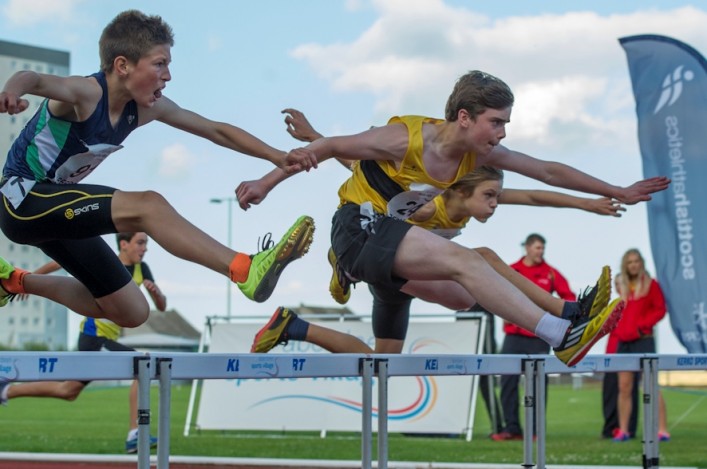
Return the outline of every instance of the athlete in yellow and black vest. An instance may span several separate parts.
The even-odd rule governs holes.
[[[339,190],[340,204],[332,220],[331,242],[333,255],[344,271],[376,288],[387,288],[453,309],[466,309],[478,302],[497,315],[535,333],[553,347],[558,358],[570,366],[581,360],[595,343],[615,326],[624,306],[620,300],[610,301],[610,275],[608,267],[603,268],[596,287],[592,288],[581,308],[582,314],[567,320],[562,317],[563,303],[540,307],[529,297],[532,293],[522,290],[501,276],[481,254],[397,218],[408,215],[475,168],[485,166],[512,171],[554,186],[614,198],[629,205],[651,198],[649,194],[666,189],[670,181],[664,177],[648,178],[626,187],[612,185],[563,163],[542,160],[500,145],[510,121],[514,98],[510,89],[503,81],[477,69],[465,74],[457,80],[446,104],[444,120],[418,116],[394,117],[386,124],[357,134],[319,138],[305,147],[291,150],[290,156],[311,159],[318,163],[330,158],[360,161],[353,166],[353,174]],[[256,334],[253,352],[288,339],[282,333],[290,322],[297,323],[292,312],[279,307],[267,325]],[[268,188],[255,188],[249,200],[240,201],[249,188],[240,186],[236,191],[242,208],[262,200]],[[400,348],[400,340],[393,340],[390,347],[379,347],[376,339],[376,350],[387,354],[389,348]],[[298,327],[289,338],[300,341],[307,328]],[[275,175],[265,183],[271,187],[279,176]]]
[[[418,116],[391,117],[387,125],[403,124],[408,134],[408,145],[402,161],[384,160],[361,160],[352,166],[352,175],[339,189],[340,206],[333,219],[332,236],[332,247],[341,265],[354,277],[363,280],[372,285],[400,289],[407,281],[393,274],[392,269],[397,247],[412,225],[405,221],[417,210],[475,168],[476,158],[473,152],[465,153],[447,180],[436,179],[427,171],[423,157],[424,148],[423,125],[442,125],[444,120]]]

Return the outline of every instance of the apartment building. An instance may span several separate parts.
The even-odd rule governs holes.
[[[75,337],[68,338],[68,309],[43,298],[33,296],[23,302],[15,300],[2,309],[0,316],[0,345],[16,348],[21,348],[30,343],[42,343],[53,349],[75,348]],[[3,84],[16,71],[27,70],[65,76],[69,74],[70,54],[66,52],[0,40],[0,80]],[[0,165],[4,166],[7,154],[11,144],[40,104],[41,98],[30,96],[24,96],[30,103],[30,109],[15,116],[0,115]],[[13,264],[27,270],[33,270],[47,262],[49,258],[36,248],[10,242],[4,235],[0,234],[0,255]]]

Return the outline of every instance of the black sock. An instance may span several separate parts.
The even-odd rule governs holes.
[[[309,326],[309,323],[299,317],[295,317],[288,325],[286,330],[287,338],[293,340],[300,341],[304,341],[306,338]]]
[[[562,311],[561,318],[566,319],[572,321],[581,314],[581,311],[578,302],[565,301]]]

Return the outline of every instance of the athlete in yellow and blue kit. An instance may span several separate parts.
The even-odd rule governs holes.
[[[145,287],[157,310],[166,311],[167,299],[155,282],[148,264],[142,261],[147,250],[148,237],[144,232],[136,233],[117,233],[116,238],[118,249],[118,257],[136,285]],[[7,382],[0,383],[0,404],[6,405],[10,399],[25,397],[46,397],[62,399],[69,401],[74,401],[91,381],[47,381],[11,385]],[[99,351],[103,349],[111,351],[134,351],[134,349],[119,342],[122,331],[122,327],[107,319],[86,317],[81,323],[78,344],[78,351]],[[137,382],[133,381],[129,394],[130,418],[129,430],[125,443],[125,450],[129,453],[137,452],[138,435],[137,416]],[[51,262],[37,269],[37,273],[48,274],[61,268],[57,262]],[[151,446],[156,446],[157,438],[150,436]]]

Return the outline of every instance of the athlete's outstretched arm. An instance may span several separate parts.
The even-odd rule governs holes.
[[[265,199],[271,190],[275,188],[278,184],[288,178],[292,174],[288,174],[283,170],[278,168],[268,173],[260,179],[241,182],[236,189],[236,195],[240,206],[243,210],[247,210],[253,205],[257,205]],[[286,115],[285,120],[287,132],[294,138],[301,141],[310,142],[323,138],[322,134],[315,130],[303,113],[295,109],[287,108],[282,111]],[[350,160],[334,156],[334,158],[347,169],[351,170],[354,160]]]
[[[302,159],[306,156],[314,156],[317,161],[321,162],[333,157],[342,158],[346,160],[383,160],[402,161],[409,144],[408,131],[404,124],[392,124],[380,127],[375,127],[360,133],[353,135],[320,138],[304,148],[299,148],[291,151],[294,160]]]
[[[583,210],[601,215],[608,215],[616,217],[620,217],[622,212],[627,210],[619,201],[608,197],[594,198],[579,197],[554,191],[536,190],[510,189],[504,189],[499,196],[499,203],[506,204],[540,206],[563,208],[574,208]]]
[[[291,108],[287,108],[280,112],[285,114],[286,131],[294,138],[300,141],[307,142],[312,142],[324,137],[324,136],[315,129],[301,111]],[[345,167],[350,170],[354,160],[349,160],[335,156],[336,160]]]
[[[477,165],[485,164],[519,173],[550,185],[616,199],[625,204],[631,205],[643,201],[651,200],[651,194],[666,189],[671,182],[669,178],[663,176],[648,178],[625,187],[613,185],[565,164],[552,161],[544,161],[516,151],[498,145],[489,154],[478,156]]]

